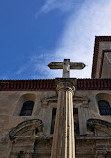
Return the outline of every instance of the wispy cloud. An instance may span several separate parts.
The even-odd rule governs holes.
[[[72,8],[73,10],[75,0],[47,0],[46,2],[40,9],[36,14],[36,17],[39,15],[43,13],[44,14],[48,13],[53,10],[57,9],[63,13],[70,11],[71,11]]]
[[[70,58],[72,62],[73,61],[77,62],[83,62],[88,66],[82,70],[78,71],[72,71],[71,73],[72,77],[83,78],[89,78],[91,75],[92,59],[93,55],[94,43],[95,36],[100,35],[111,35],[111,0],[86,0],[84,3],[75,20],[75,12],[71,12],[71,13],[68,20],[67,19],[66,25],[61,36],[59,41],[57,41],[57,44],[55,49],[50,51],[50,53],[47,53],[47,56],[43,56],[43,55],[39,58],[34,56],[29,62],[33,65],[31,69],[33,69],[32,76],[35,78],[39,78],[37,77],[44,78],[50,78],[61,77],[61,71],[52,71],[48,69],[47,64],[52,61],[63,61],[64,58]],[[40,13],[46,13],[50,11],[55,8],[61,8],[61,4],[60,4],[59,0],[48,0],[45,5],[41,8]],[[54,6],[55,2],[57,4]],[[69,0],[72,4],[72,0],[71,1]],[[52,55],[51,56],[51,51],[52,51]]]
[[[51,70],[48,68],[48,64],[53,61],[60,61],[60,60],[59,56],[57,56],[51,52],[53,52],[51,49],[50,51],[42,49],[40,51],[38,48],[39,54],[40,55],[36,55],[36,54],[30,57],[27,57],[26,61],[15,73],[11,75],[11,78],[17,78],[22,79],[23,77],[23,80],[25,75],[25,78],[32,79],[39,79],[54,78],[54,74],[55,73],[56,73],[56,77],[60,77],[62,74],[63,73],[59,71],[61,70],[55,70],[55,72],[53,74],[53,70]],[[9,73],[8,76],[10,76]]]
[[[95,36],[100,35],[111,35],[111,21],[110,23],[111,15],[111,1],[109,0],[99,0],[98,2],[95,0],[93,2],[90,0],[86,0],[76,19],[77,20],[74,20],[75,16],[73,12],[71,16],[70,16],[66,26],[60,40],[58,42],[55,52],[56,56],[60,56],[62,61],[63,58],[69,58],[73,61],[81,61],[88,65],[88,66],[81,71],[73,71],[73,76],[75,76],[79,78],[84,77],[90,77],[92,64],[93,51],[94,47],[94,42]]]

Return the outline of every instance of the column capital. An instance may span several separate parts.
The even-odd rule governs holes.
[[[75,90],[77,83],[77,79],[75,78],[57,78],[55,79],[56,87],[57,91],[64,90],[66,90],[75,91]]]

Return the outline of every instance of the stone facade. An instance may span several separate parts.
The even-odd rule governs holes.
[[[56,110],[58,105],[58,98],[60,97],[56,91],[55,80],[1,80],[0,83],[0,158],[50,158],[53,138],[53,131],[56,113]],[[93,67],[92,75],[93,79],[77,79],[77,84],[75,93],[72,101],[73,105],[74,113],[73,111],[75,126],[75,146],[76,158],[111,158],[111,115],[101,115],[98,103],[99,100],[104,100],[108,102],[111,107],[111,77],[109,73],[111,70],[109,65],[110,63],[107,64],[106,56],[102,56],[102,52],[106,51],[110,53],[111,45],[111,37],[96,37],[96,38]],[[24,103],[27,101],[33,101],[34,105],[31,116],[19,116]],[[108,65],[108,73],[106,71]],[[105,74],[105,79],[103,78]]]

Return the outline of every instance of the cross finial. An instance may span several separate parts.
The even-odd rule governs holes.
[[[63,78],[70,78],[70,69],[82,69],[86,66],[85,65],[84,63],[76,62],[70,62],[70,59],[64,59],[64,62],[53,62],[49,63],[48,67],[51,69],[63,69]]]

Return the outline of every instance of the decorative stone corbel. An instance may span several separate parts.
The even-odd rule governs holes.
[[[90,99],[88,97],[84,96],[75,96],[74,100],[73,98],[74,106],[75,107],[77,108],[80,107],[88,108],[88,104],[90,101]]]
[[[44,108],[49,106],[49,103],[53,103],[57,104],[57,96],[52,96],[54,97],[46,98],[42,99],[41,102],[41,106],[44,107]]]

